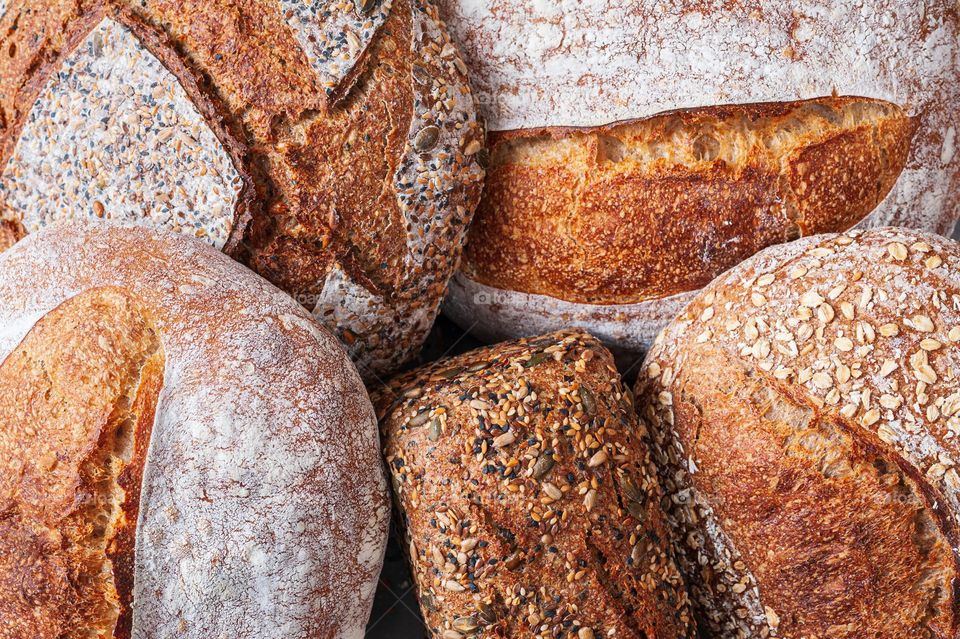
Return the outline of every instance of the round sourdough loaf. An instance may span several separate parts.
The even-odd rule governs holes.
[[[390,508],[373,411],[359,376],[338,342],[287,295],[204,243],[174,234],[73,222],[56,222],[0,255],[0,631],[2,639],[181,638],[363,638],[386,542]]]
[[[716,637],[953,638],[958,637],[960,486],[960,247],[939,237],[894,228],[815,237],[764,250],[706,287],[664,332],[650,351],[636,388],[641,417],[651,432],[674,538],[683,542],[677,551],[703,626]]]
[[[0,246],[59,219],[103,218],[144,223],[197,236],[243,262],[297,298],[344,340],[366,378],[390,370],[416,354],[434,319],[478,199],[482,173],[475,156],[484,139],[460,59],[429,0],[93,0],[7,0],[0,5]]]
[[[806,235],[891,224],[947,233],[960,215],[960,160],[956,152],[960,87],[960,20],[955,1],[763,0],[752,2],[679,2],[602,0],[519,3],[502,0],[440,0],[441,10],[463,50],[491,132],[487,185],[446,312],[488,341],[540,333],[571,325],[584,327],[611,344],[641,353],[690,296],[717,275],[765,247]]]
[[[695,637],[688,597],[671,553],[660,507],[661,497],[643,431],[639,430],[630,393],[623,387],[609,351],[588,335],[569,331],[480,350],[431,365],[394,380],[375,397],[396,499],[406,534],[419,600],[430,635],[443,638],[490,637],[529,639],[540,637],[640,637],[682,639]]]

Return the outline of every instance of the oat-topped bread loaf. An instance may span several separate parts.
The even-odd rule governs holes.
[[[100,218],[140,222],[197,236],[245,263],[298,299],[344,339],[366,377],[387,371],[416,354],[434,318],[478,198],[482,173],[474,157],[484,142],[460,59],[429,0],[6,0],[0,6],[0,246],[59,219]]]
[[[489,341],[539,333],[571,325],[581,326],[613,345],[641,352],[695,292],[720,273],[767,246],[818,233],[892,224],[947,234],[960,214],[960,158],[956,152],[960,114],[960,17],[954,0],[759,0],[754,2],[622,0],[515,2],[508,0],[440,0],[441,12],[463,49],[492,134],[487,186],[448,307],[451,316]]]
[[[611,356],[595,339],[579,332],[561,332],[531,341],[521,341],[480,350],[434,364],[394,380],[375,398],[398,507],[406,534],[417,590],[430,636],[445,639],[493,637],[515,639],[542,637],[680,639],[695,636],[687,595],[670,551],[660,506],[661,495],[628,390],[623,387]]]
[[[959,635],[958,561],[960,506],[960,246],[936,236],[893,228],[820,236],[765,250],[709,285],[663,333],[648,356],[637,387],[637,406],[652,435],[675,539],[683,541],[678,553],[703,625],[717,637],[953,639]]]
[[[339,343],[289,297],[237,263],[200,242],[171,233],[58,221],[0,254],[0,635],[4,639],[61,639],[362,638],[384,553],[390,502],[380,457],[374,413],[361,380]]]

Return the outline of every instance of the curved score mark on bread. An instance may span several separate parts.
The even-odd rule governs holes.
[[[128,294],[112,287],[89,290],[63,303],[40,320],[0,366],[0,608],[0,635],[49,639],[130,636],[134,546],[141,478],[157,400],[163,378],[164,354],[148,312]]]
[[[7,200],[1,215],[21,224],[25,232],[32,233],[53,220],[77,216],[100,217],[151,224],[204,239],[223,250],[235,225],[235,212],[244,184],[233,160],[175,75],[145,47],[129,27],[110,17],[104,17],[48,78],[27,117],[14,150],[0,178],[0,198]]]
[[[907,164],[916,123],[897,105],[865,98],[823,98],[799,102],[719,106],[672,112],[637,121],[590,129],[556,129],[504,132],[493,142],[493,159],[486,190],[465,255],[464,271],[472,280],[496,288],[545,295],[582,304],[630,304],[696,290],[722,272],[765,247],[807,235],[848,230],[875,215]],[[574,226],[564,226],[569,215]]]

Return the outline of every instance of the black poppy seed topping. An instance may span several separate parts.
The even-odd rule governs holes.
[[[234,210],[243,182],[232,160],[176,78],[143,45],[128,28],[109,18],[100,22],[43,87],[28,116],[13,153],[0,178],[0,198],[6,201],[1,216],[19,221],[30,234],[54,220],[79,217],[95,217],[142,223],[198,237],[221,249],[226,242],[234,222]]]

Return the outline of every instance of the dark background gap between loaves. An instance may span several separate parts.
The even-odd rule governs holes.
[[[385,562],[366,635],[366,639],[424,639],[428,635],[421,618],[413,584],[403,552],[397,538],[396,530],[392,530],[386,554]],[[461,330],[442,315],[437,321],[424,349],[421,361],[428,362],[463,353],[484,345]],[[960,242],[960,226],[952,237]]]

